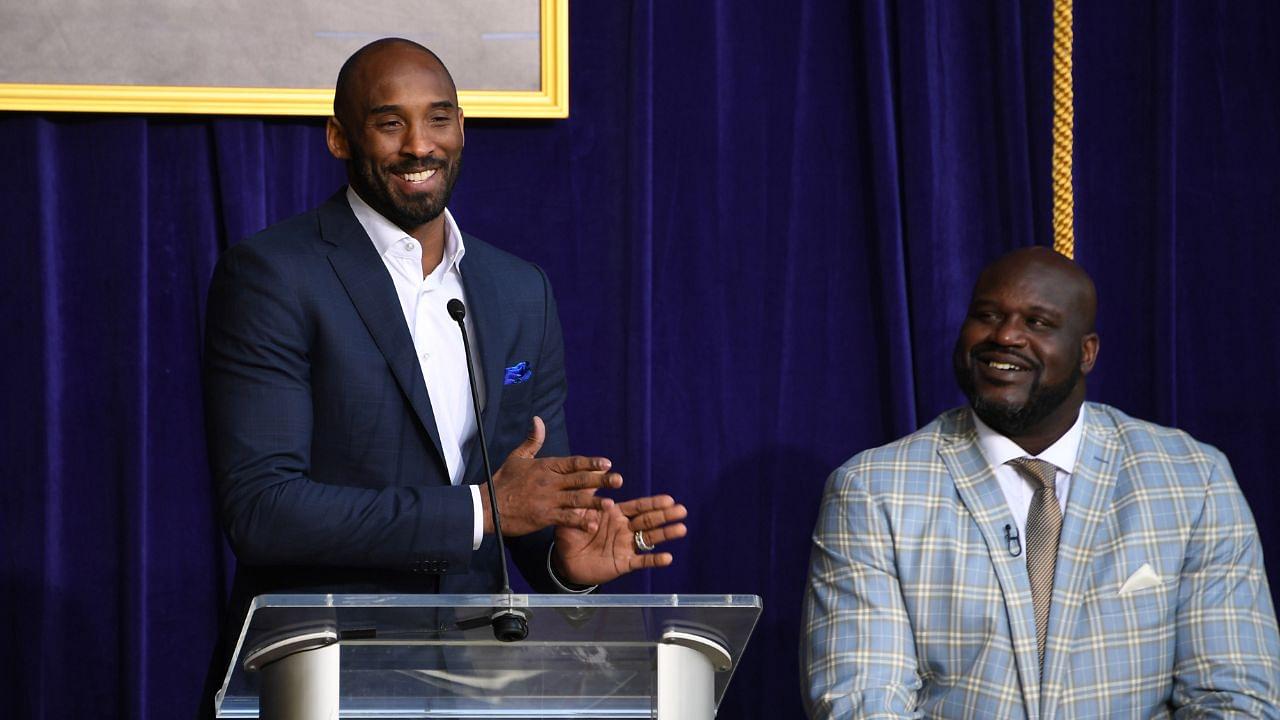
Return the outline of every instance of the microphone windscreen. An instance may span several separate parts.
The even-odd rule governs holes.
[[[464,319],[466,310],[465,306],[461,300],[455,298],[449,300],[447,304],[447,309],[450,316],[456,321],[460,322]]]

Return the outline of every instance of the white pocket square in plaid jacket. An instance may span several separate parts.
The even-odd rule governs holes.
[[[1118,595],[1122,596],[1145,589],[1161,585],[1164,581],[1155,572],[1149,563],[1144,563],[1141,567],[1130,576],[1124,583],[1119,590]]]

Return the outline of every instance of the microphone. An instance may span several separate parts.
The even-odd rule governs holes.
[[[502,584],[501,594],[513,595],[509,583],[505,546],[487,446],[471,351],[464,321],[466,309],[462,301],[455,298],[448,301],[447,310],[451,318],[458,324],[462,337],[470,389],[477,426],[477,435],[480,445],[489,495],[492,519],[500,553]],[[496,639],[502,642],[513,642],[525,639],[528,634],[528,621],[526,615],[518,609],[509,606],[496,610],[490,617]]]
[[[1006,524],[1004,527],[1007,549],[1010,555],[1016,557],[1020,555],[1022,551],[1020,536],[1012,525]]]

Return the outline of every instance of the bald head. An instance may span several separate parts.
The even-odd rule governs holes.
[[[448,70],[436,54],[421,44],[402,38],[383,38],[365,45],[348,58],[340,70],[336,82],[334,102],[334,116],[345,125],[352,126],[352,121],[362,114],[362,102],[368,88],[377,81],[379,75],[386,66],[386,62],[398,58],[412,61],[414,55],[422,55],[429,64],[442,71],[453,93],[453,102],[457,103],[456,86]]]
[[[985,289],[1002,285],[1023,285],[1054,297],[1082,333],[1094,331],[1097,304],[1096,289],[1092,280],[1078,264],[1054,250],[1039,245],[1015,250],[989,264],[980,275],[974,289],[975,298]]]

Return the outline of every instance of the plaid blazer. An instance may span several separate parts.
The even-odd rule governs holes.
[[[803,614],[802,669],[807,711],[814,718],[1023,718],[1280,717],[1280,640],[1254,521],[1223,454],[1179,431],[1136,420],[1111,407],[1087,402],[1085,427],[1062,528],[1043,675],[1038,665],[1034,616],[1024,558],[1011,554],[1004,527],[1014,522],[1000,487],[979,449],[970,411],[956,408],[902,440],[857,455],[829,477],[816,528]],[[1121,593],[1121,586],[1146,563],[1160,580],[1141,590]]]

